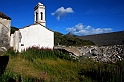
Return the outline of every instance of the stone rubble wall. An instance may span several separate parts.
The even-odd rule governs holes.
[[[8,47],[9,49],[10,41],[10,27],[6,27],[6,25],[4,25],[4,24],[0,22],[0,56],[3,52],[7,51]]]

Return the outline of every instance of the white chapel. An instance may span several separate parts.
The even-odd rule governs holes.
[[[10,45],[11,48],[12,46],[14,50],[17,51],[21,52],[21,51],[25,50],[30,47],[35,46],[41,48],[41,47],[46,48],[48,48],[53,49],[54,45],[54,32],[50,30],[46,27],[45,14],[45,6],[41,3],[40,2],[35,6],[34,11],[34,24],[28,25],[30,26],[25,26],[25,27],[20,29],[13,34],[11,34]]]

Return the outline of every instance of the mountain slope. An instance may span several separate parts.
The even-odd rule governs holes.
[[[59,45],[72,46],[79,46],[90,45],[94,45],[94,43],[92,41],[79,39],[77,36],[69,33],[66,35],[63,34],[58,32],[54,32],[54,40],[55,40],[54,44],[56,47],[59,43]]]

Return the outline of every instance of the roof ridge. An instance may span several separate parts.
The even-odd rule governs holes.
[[[49,30],[53,32],[53,31],[48,28],[40,23],[33,23],[35,24],[31,24],[27,26],[25,26],[22,28],[20,29],[23,29],[29,27],[33,25],[37,25],[38,24]]]

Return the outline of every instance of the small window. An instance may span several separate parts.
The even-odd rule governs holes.
[[[43,13],[41,11],[41,20],[43,20]]]
[[[21,46],[24,46],[24,44],[21,44]]]

